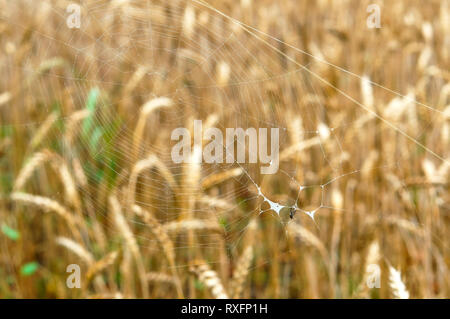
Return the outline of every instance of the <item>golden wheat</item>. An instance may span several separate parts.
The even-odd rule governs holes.
[[[389,265],[389,283],[393,296],[397,299],[409,299],[409,293],[401,277],[401,272],[397,270],[393,267]]]
[[[228,299],[228,296],[216,272],[210,269],[208,265],[203,263],[199,263],[191,267],[191,271],[196,274],[198,278],[211,292],[214,298],[219,299]]]

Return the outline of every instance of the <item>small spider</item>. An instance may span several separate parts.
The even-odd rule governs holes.
[[[293,207],[291,207],[290,210],[290,215],[289,213],[290,219],[292,219],[294,218],[294,216],[296,209]]]

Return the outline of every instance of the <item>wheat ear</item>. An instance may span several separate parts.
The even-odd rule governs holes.
[[[164,283],[167,284],[176,285],[177,280],[172,276],[164,273],[156,272],[151,272],[147,274],[147,280],[150,282]]]
[[[45,150],[41,152],[34,153],[24,166],[21,169],[18,175],[14,184],[14,190],[17,191],[23,188],[26,183],[32,175],[35,170],[53,157],[53,154],[49,151]]]
[[[66,248],[74,253],[82,259],[88,265],[90,265],[94,263],[94,258],[91,253],[79,244],[71,239],[64,237],[56,237],[56,242],[60,245]]]
[[[64,219],[68,224],[72,232],[77,236],[78,241],[82,242],[82,238],[77,226],[80,223],[74,217],[66,208],[56,201],[46,197],[38,196],[25,193],[21,192],[15,192],[11,194],[11,199],[14,201],[22,202],[22,203],[34,205],[43,209],[45,212],[52,211],[54,212]]]
[[[216,272],[210,269],[208,265],[203,263],[192,266],[190,269],[193,273],[195,273],[198,278],[211,292],[215,299],[227,299],[229,298]]]
[[[155,110],[159,108],[165,108],[169,107],[173,105],[173,101],[171,99],[164,97],[160,97],[151,100],[147,102],[142,106],[138,122],[135,129],[133,137],[133,155],[136,160],[137,158],[141,139],[143,135],[146,122],[149,115]]]
[[[198,219],[191,219],[189,220],[185,220],[170,222],[163,225],[164,230],[169,233],[173,232],[176,233],[180,231],[197,231],[202,230],[207,231],[218,232],[222,231],[221,226],[216,222]]]
[[[371,272],[370,265],[374,264],[378,265],[380,257],[379,245],[377,240],[374,240],[370,245],[368,249],[368,251],[366,259],[364,266],[364,270],[363,277],[361,283],[360,283],[356,293],[359,296],[367,296],[368,290],[367,280],[371,274]]]
[[[129,181],[128,188],[128,204],[130,207],[134,204],[137,181],[140,174],[145,170],[152,169],[150,168],[156,167],[161,173],[161,174],[166,180],[173,191],[177,190],[177,185],[175,180],[169,169],[165,165],[164,163],[159,160],[156,156],[152,154],[145,159],[141,160],[135,164],[132,170]]]
[[[116,251],[112,251],[114,252],[109,253],[104,257],[98,261],[90,265],[87,272],[86,276],[88,281],[89,281],[93,278],[98,274],[113,264],[114,264],[118,256],[118,252]]]
[[[389,284],[394,298],[399,299],[409,299],[409,293],[406,287],[406,286],[402,280],[400,271],[389,265]]]
[[[211,175],[203,179],[202,184],[202,188],[207,189],[211,187],[221,183],[231,178],[237,177],[243,174],[243,169],[241,168],[236,168],[228,170],[227,171],[214,174]]]
[[[144,264],[139,250],[137,242],[131,230],[122,213],[122,209],[120,204],[114,194],[109,197],[109,201],[114,221],[118,229],[122,234],[125,240],[126,244],[128,248],[131,252],[135,260],[139,274],[141,285],[142,294],[144,298],[148,298],[148,293],[146,275]]]
[[[168,261],[172,274],[176,281],[176,285],[178,296],[179,298],[183,298],[183,293],[180,280],[176,269],[175,258],[175,253],[173,243],[168,235],[166,231],[156,219],[148,212],[137,205],[133,205],[133,211],[137,216],[141,217],[146,224],[150,226],[151,231],[157,240],[165,255]]]
[[[231,287],[232,287],[232,298],[240,298],[242,293],[245,281],[249,273],[250,267],[253,257],[253,247],[248,245],[245,249],[242,255],[239,259],[237,263],[237,267],[233,275]]]
[[[317,249],[326,261],[328,260],[328,256],[327,251],[324,245],[318,237],[316,236],[311,232],[302,226],[297,223],[290,223],[288,227],[291,232],[293,233],[295,237],[304,242],[304,243]]]

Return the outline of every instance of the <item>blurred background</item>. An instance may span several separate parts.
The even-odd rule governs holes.
[[[449,0],[403,1],[211,0],[112,0],[60,1],[0,0],[0,298],[449,298],[449,246],[450,32],[450,4]],[[171,158],[171,131],[181,126],[193,130],[193,120],[202,120],[205,128],[280,128],[280,168],[276,175],[260,175],[260,164],[175,164]],[[284,206],[277,214],[264,198]]]

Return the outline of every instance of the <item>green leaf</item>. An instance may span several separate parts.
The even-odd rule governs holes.
[[[0,126],[0,137],[9,137],[13,135],[13,129],[14,129],[12,125],[4,125]]]
[[[86,108],[89,112],[89,116],[83,121],[82,128],[82,136],[86,138],[92,128],[92,127],[94,123],[94,116],[98,97],[100,93],[99,88],[95,88],[90,90],[87,101],[86,106]]]
[[[34,274],[38,269],[39,268],[39,264],[37,262],[33,261],[34,262],[30,262],[23,265],[20,270],[21,275],[25,276],[29,276]]]
[[[14,241],[17,241],[20,237],[20,233],[16,230],[12,228],[11,228],[5,224],[2,224],[1,229],[2,232],[9,238]]]
[[[90,144],[91,152],[95,154],[96,151],[98,151],[98,145],[100,141],[103,134],[103,132],[102,128],[98,127],[97,126],[94,130],[90,140]]]
[[[204,286],[202,282],[197,279],[194,280],[194,285],[196,289],[202,291],[204,290]]]
[[[220,217],[219,220],[219,224],[225,229],[227,229],[228,222],[226,218],[224,217]]]

